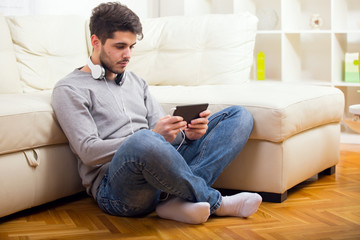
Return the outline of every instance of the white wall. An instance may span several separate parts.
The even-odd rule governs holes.
[[[140,18],[149,18],[163,16],[186,15],[198,15],[214,13],[233,13],[234,6],[234,2],[244,1],[248,0],[119,0],[133,10]],[[38,15],[43,14],[72,14],[81,15],[87,17],[91,16],[91,10],[101,2],[108,2],[103,0],[0,0],[0,13],[7,15],[25,15],[34,14]]]
[[[44,14],[72,14],[81,15],[87,17],[91,16],[91,10],[101,2],[108,2],[103,0],[0,0],[0,12],[4,15],[26,15],[33,14],[37,15]],[[133,10],[140,18],[157,17],[159,8],[158,5],[159,0],[119,0]]]
[[[4,15],[24,15],[31,14],[32,11],[31,8],[33,5],[33,0],[0,0],[0,13],[2,13]]]
[[[159,4],[160,8],[159,12],[159,16],[172,16],[187,15],[185,16],[194,15],[199,15],[217,13],[222,13],[224,14],[229,13],[233,13],[234,5],[234,1],[244,1],[242,0],[160,0]]]
[[[39,15],[48,14],[54,15],[61,14],[76,14],[85,16],[89,16],[91,12],[91,9],[97,5],[102,1],[96,0],[63,0],[59,1],[53,0],[32,0],[34,3],[33,10],[33,14]]]

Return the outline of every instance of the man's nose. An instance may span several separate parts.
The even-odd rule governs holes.
[[[130,58],[131,57],[132,49],[130,48],[125,48],[123,54],[123,58]]]

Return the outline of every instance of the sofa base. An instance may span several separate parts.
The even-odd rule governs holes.
[[[267,141],[250,139],[239,155],[219,177],[213,187],[219,189],[231,189],[241,191],[278,194],[279,196],[275,197],[276,203],[286,199],[285,192],[315,175],[322,172],[331,174],[334,170],[334,166],[338,163],[340,156],[339,144],[340,140],[340,130],[339,124],[335,123],[317,127],[295,135],[281,142],[277,143]]]
[[[280,203],[284,202],[287,199],[288,195],[288,191],[283,192],[285,193],[280,193],[260,192],[256,192],[262,197],[263,201],[263,202]],[[220,189],[216,189],[219,190],[223,196],[229,195],[233,195],[244,191],[239,190],[235,190],[219,188]],[[326,169],[317,174],[318,176],[323,175],[331,175],[335,173],[336,166],[332,166],[332,167]]]
[[[0,168],[0,217],[2,217],[19,211],[46,203],[84,191],[77,169],[77,161],[67,144],[61,144],[7,154],[0,156],[0,164],[7,167]],[[34,159],[31,161],[31,155],[34,155]]]

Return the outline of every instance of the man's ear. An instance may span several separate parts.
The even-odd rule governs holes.
[[[91,42],[92,46],[95,51],[99,50],[101,46],[101,41],[94,33],[91,37]]]

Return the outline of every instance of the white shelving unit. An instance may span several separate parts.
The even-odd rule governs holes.
[[[351,117],[348,111],[349,105],[360,104],[360,83],[350,83],[344,81],[344,67],[345,53],[359,52],[360,48],[360,0],[234,0],[232,7],[234,12],[247,10],[258,16],[259,20],[255,50],[255,54],[262,50],[265,54],[266,80],[312,84],[336,87],[344,92],[346,104],[344,117]],[[321,17],[322,25],[315,29],[310,23],[314,13]],[[356,139],[360,137],[343,125],[343,132],[351,138]],[[252,70],[251,79],[256,80],[256,69],[255,66]]]
[[[360,0],[233,0],[233,12],[248,10],[259,17],[259,29],[255,49],[255,53],[262,51],[265,53],[266,79],[276,80],[286,82],[302,82],[333,86],[339,86],[360,87],[360,83],[348,83],[344,82],[344,61],[346,52],[358,52],[360,48]],[[317,28],[313,28],[310,24],[310,20],[314,14],[318,14],[322,20],[322,25]],[[253,78],[256,78],[255,74],[252,74]]]

